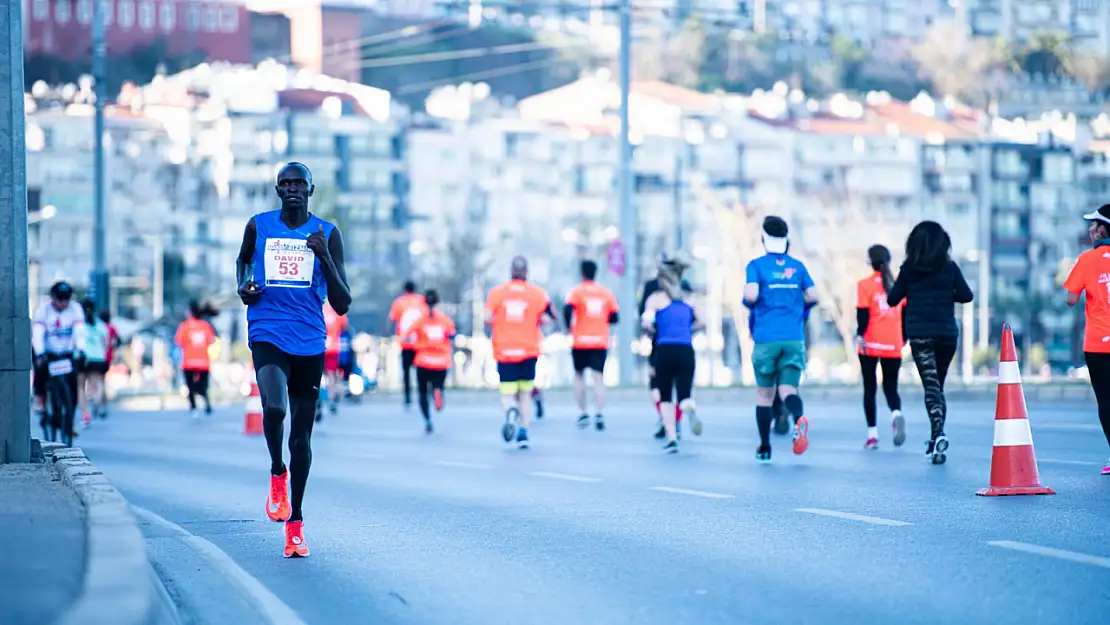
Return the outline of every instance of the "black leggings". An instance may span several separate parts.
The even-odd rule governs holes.
[[[679,403],[691,396],[695,369],[695,355],[692,345],[680,345],[664,344],[655,346],[654,360],[655,378],[661,402],[668,403],[674,402]]]
[[[195,370],[184,370],[185,381],[188,391],[188,401],[192,410],[196,410],[196,396],[203,397],[206,409],[210,409],[210,402],[208,397],[209,375],[209,371]]]
[[[418,367],[416,369],[416,378],[419,404],[422,415],[426,421],[430,420],[429,396],[431,395],[433,390],[438,390],[443,391],[445,384],[447,370],[437,370]]]
[[[411,405],[411,372],[412,371],[416,353],[414,349],[402,349],[402,372],[404,395],[404,401],[406,406]]]
[[[1095,394],[1099,417],[1106,439],[1110,445],[1110,353],[1099,353],[1085,352],[1085,357],[1093,389]]]
[[[944,386],[949,367],[957,349],[956,340],[912,339],[909,342],[917,369],[921,378],[924,392],[924,400],[931,424],[931,437],[935,440],[944,430],[947,409]]]
[[[877,423],[876,415],[877,411],[876,398],[878,385],[877,374],[877,368],[881,365],[883,376],[882,386],[888,406],[892,411],[901,410],[901,401],[898,392],[898,377],[902,361],[898,358],[882,358],[860,354],[859,358],[861,365],[864,392],[863,403],[866,420],[868,427],[876,427]]]

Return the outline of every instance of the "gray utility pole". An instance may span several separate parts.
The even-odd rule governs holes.
[[[630,0],[621,0],[619,8],[620,43],[619,76],[621,95],[620,120],[619,219],[619,236],[624,245],[626,254],[625,273],[620,285],[619,307],[624,311],[625,319],[619,326],[619,359],[620,384],[631,385],[633,381],[634,359],[632,344],[636,338],[639,321],[635,311],[638,311],[638,287],[637,283],[639,260],[638,220],[632,200],[632,176],[631,165],[632,151],[629,139],[629,113],[631,30]]]
[[[105,133],[104,104],[107,97],[106,70],[105,11],[109,5],[103,0],[96,0],[93,14],[92,33],[92,43],[93,51],[92,68],[94,83],[95,102],[94,141],[94,182],[95,188],[93,272],[90,281],[98,307],[102,310],[110,310],[110,284],[106,264],[106,234],[105,225],[107,205],[107,189],[105,169],[104,135]]]
[[[674,161],[673,188],[673,193],[672,198],[675,227],[676,252],[683,250],[684,246],[683,227],[682,216],[684,184],[683,178],[684,170],[683,158],[681,150],[685,148],[686,143],[682,143],[676,150]]]
[[[22,14],[22,2],[0,2],[0,31],[8,43],[0,43],[0,232],[5,233],[6,243],[0,247],[0,463],[30,462],[30,339],[31,333],[29,313],[26,171]]]

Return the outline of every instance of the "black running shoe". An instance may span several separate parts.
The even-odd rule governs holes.
[[[582,414],[577,421],[577,425],[578,429],[584,429],[588,428],[590,419],[587,414]]]
[[[771,463],[771,446],[760,446],[756,452],[756,459],[762,464],[767,464]]]
[[[595,416],[595,426],[596,430],[600,432],[605,430],[605,422],[603,417],[600,413]]]
[[[678,441],[671,441],[664,445],[662,449],[664,453],[671,454],[677,454],[679,450]]]

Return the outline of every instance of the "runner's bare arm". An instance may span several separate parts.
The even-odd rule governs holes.
[[[338,315],[345,315],[349,310],[352,300],[345,270],[344,251],[342,236],[338,227],[334,227],[328,239],[328,257],[321,262],[327,284],[327,295],[329,303]]]
[[[236,273],[239,295],[244,304],[251,305],[258,302],[261,294],[257,288],[248,288],[249,286],[258,287],[253,281],[254,272],[253,263],[257,233],[253,216],[246,225],[240,251],[236,261]]]
[[[1073,307],[1078,304],[1082,295],[1081,291],[1080,293],[1068,292],[1067,295],[1067,303],[1069,307]]]

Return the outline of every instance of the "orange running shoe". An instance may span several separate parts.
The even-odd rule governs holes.
[[[436,388],[433,392],[434,404],[437,411],[442,411],[444,406],[444,396],[442,390]]]
[[[798,418],[795,427],[793,441],[793,452],[797,455],[803,454],[807,449],[809,444],[808,433],[808,419],[804,416]]]
[[[280,476],[271,475],[271,484],[270,493],[268,497],[266,511],[268,517],[271,521],[278,522],[287,521],[291,515],[291,507],[289,502],[288,489],[288,470]]]
[[[287,558],[302,557],[308,557],[310,553],[306,542],[303,535],[303,521],[291,521],[286,523],[285,528],[285,542],[284,555]]]

